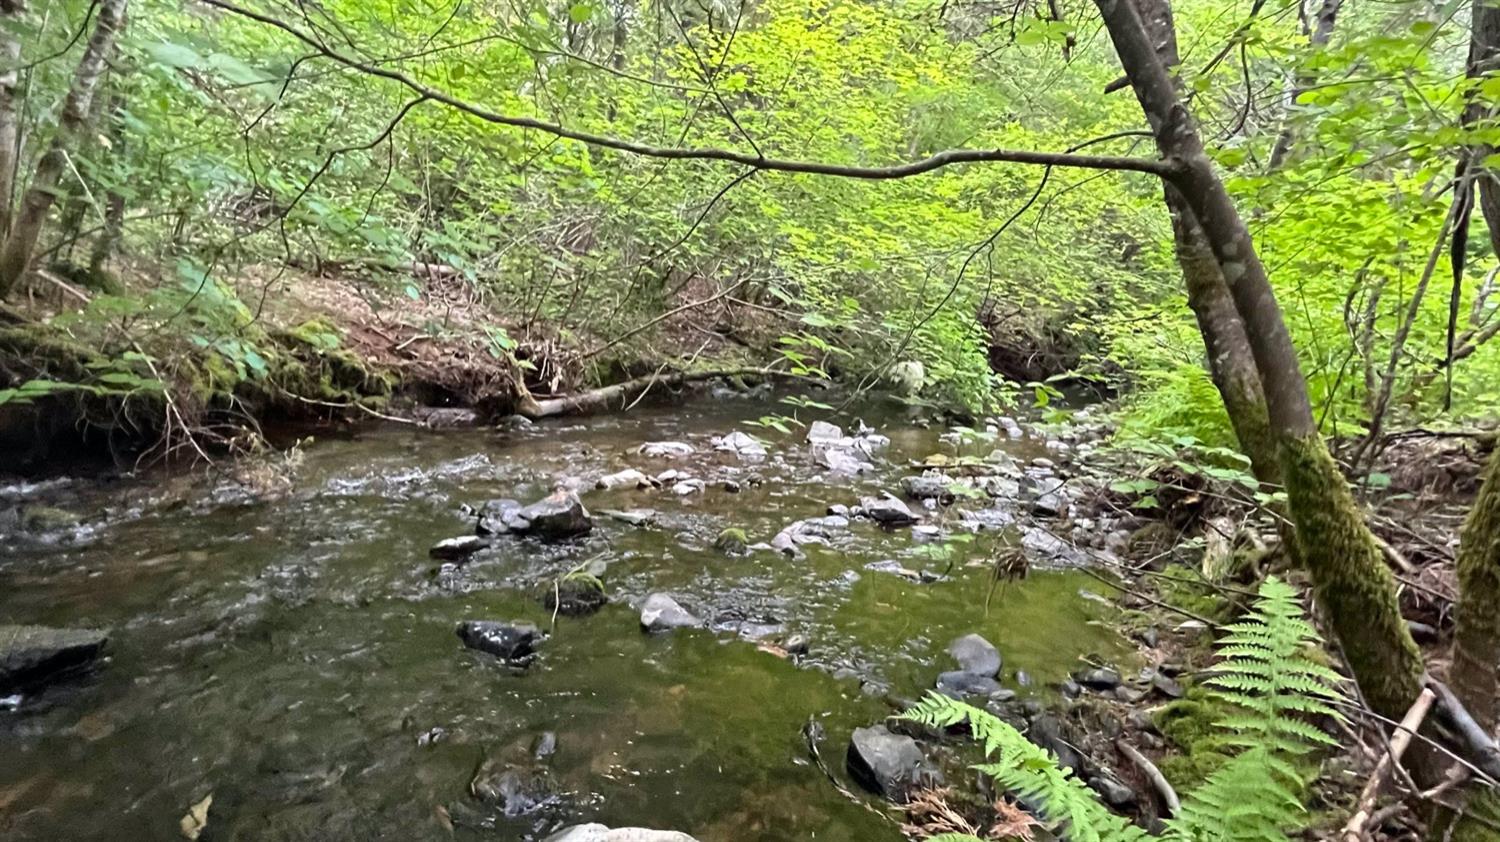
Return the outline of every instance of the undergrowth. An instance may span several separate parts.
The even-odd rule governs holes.
[[[1179,814],[1167,821],[1163,838],[1183,842],[1235,842],[1239,840],[1284,840],[1307,819],[1301,796],[1310,779],[1302,761],[1317,750],[1335,742],[1310,721],[1319,718],[1338,718],[1339,676],[1314,656],[1320,639],[1304,617],[1295,589],[1273,578],[1264,582],[1248,615],[1227,627],[1216,648],[1221,661],[1207,682],[1215,702],[1224,712],[1215,724],[1228,758],[1184,797]],[[1045,750],[1031,743],[1022,733],[990,713],[938,694],[931,694],[905,714],[910,719],[936,729],[966,724],[990,761],[974,767],[990,777],[1062,837],[1080,842],[1150,839],[1145,831],[1108,810],[1091,790]],[[949,832],[933,838],[939,842],[978,842],[979,837]]]

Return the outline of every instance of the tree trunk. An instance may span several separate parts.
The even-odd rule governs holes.
[[[16,176],[18,172],[18,157],[20,145],[20,117],[18,107],[18,93],[19,75],[17,69],[21,63],[20,41],[9,28],[26,8],[20,0],[0,0],[0,241],[6,236],[11,228]]]
[[[1288,86],[1284,100],[1288,113],[1283,116],[1283,127],[1274,144],[1269,160],[1269,169],[1275,170],[1281,167],[1291,149],[1295,136],[1290,110],[1313,83],[1312,75],[1304,71],[1298,71]],[[1314,52],[1321,51],[1330,41],[1343,0],[1323,0],[1315,18],[1314,24],[1309,35],[1309,42]]]
[[[7,297],[27,271],[35,246],[57,194],[57,188],[65,167],[67,149],[86,129],[94,93],[125,11],[127,0],[101,0],[94,28],[74,75],[60,114],[56,131],[38,163],[29,188],[0,250],[0,301]]]
[[[1207,351],[1207,365],[1212,381],[1220,395],[1242,452],[1249,458],[1256,478],[1269,485],[1280,485],[1280,470],[1274,441],[1270,434],[1263,391],[1245,330],[1213,251],[1185,198],[1171,183],[1164,185],[1164,200],[1172,220],[1175,254],[1184,278],[1189,305],[1194,313]],[[1172,10],[1167,0],[1136,0],[1136,7],[1161,64],[1173,68],[1180,62]],[[1172,78],[1180,98],[1180,78]]]
[[[1364,695],[1375,710],[1392,718],[1400,718],[1420,691],[1423,663],[1399,610],[1393,580],[1344,480],[1317,429],[1299,360],[1273,290],[1243,220],[1204,151],[1201,137],[1130,0],[1095,0],[1128,79],[1147,118],[1162,156],[1177,165],[1170,177],[1199,222],[1230,291],[1236,309],[1244,325],[1264,393],[1269,425],[1278,446],[1289,505],[1304,563]]]
[[[1492,732],[1500,718],[1500,680],[1496,673],[1500,665],[1500,449],[1489,458],[1480,490],[1472,506],[1462,532],[1457,567],[1459,598],[1456,614],[1457,623],[1453,647],[1453,663],[1448,677],[1456,695],[1486,732]]]
[[[118,292],[120,286],[105,267],[117,247],[122,235],[125,212],[125,199],[117,184],[111,183],[106,193],[103,229],[91,248],[88,272],[89,276],[99,289],[112,293]],[[127,139],[124,129],[124,116],[125,100],[122,94],[116,93],[110,99],[109,109],[111,154],[115,156],[125,156]]]
[[[1500,66],[1500,8],[1487,0],[1473,0],[1471,15],[1471,37],[1466,66],[1466,76],[1471,80],[1477,80],[1493,74]],[[1500,255],[1500,180],[1500,173],[1485,165],[1487,158],[1497,150],[1492,144],[1478,144],[1469,148],[1469,161],[1477,170],[1478,204],[1487,225],[1493,250]],[[1482,98],[1471,92],[1461,120],[1466,129],[1472,129],[1495,116],[1494,109],[1486,107]]]

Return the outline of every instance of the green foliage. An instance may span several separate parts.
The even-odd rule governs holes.
[[[1233,754],[1183,799],[1181,812],[1167,823],[1166,838],[1185,842],[1281,840],[1304,823],[1305,813],[1300,796],[1307,778],[1296,762],[1318,748],[1333,745],[1333,740],[1307,721],[1313,717],[1337,718],[1339,676],[1313,656],[1319,639],[1304,618],[1294,589],[1271,577],[1260,586],[1252,611],[1228,627],[1216,648],[1221,660],[1209,681],[1222,714],[1216,725]],[[991,761],[974,768],[994,778],[1005,791],[1019,798],[1067,839],[1088,841],[1149,838],[1145,832],[1107,810],[1087,787],[1058,765],[1055,757],[1028,741],[1023,734],[990,713],[933,692],[904,715],[929,727],[946,728],[966,724]],[[952,839],[973,840],[959,834]]]

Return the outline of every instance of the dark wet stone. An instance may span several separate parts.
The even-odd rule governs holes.
[[[946,650],[954,658],[962,671],[986,677],[995,677],[1002,667],[1002,658],[997,648],[987,640],[978,634],[968,634],[954,640]]]
[[[528,526],[523,530],[525,534],[545,539],[564,539],[588,533],[592,528],[592,519],[576,494],[568,491],[558,491],[520,510],[519,517],[528,522]]]
[[[509,623],[496,621],[470,620],[458,624],[457,634],[467,647],[491,654],[508,661],[523,661],[535,653],[535,647],[546,637],[534,624],[522,622]]]
[[[1112,690],[1120,686],[1122,682],[1121,676],[1117,670],[1110,668],[1095,668],[1073,672],[1072,678],[1079,684],[1090,689],[1103,691]]]
[[[544,760],[555,754],[558,746],[558,739],[556,733],[551,731],[544,731],[533,742],[531,749],[532,756],[538,760]]]
[[[665,631],[678,628],[700,627],[704,622],[685,609],[670,596],[663,593],[653,593],[647,597],[641,608],[640,623],[643,630],[649,632]]]
[[[1033,717],[1026,736],[1035,744],[1057,756],[1060,766],[1081,772],[1084,768],[1082,755],[1073,747],[1073,742],[1063,723],[1054,715],[1049,713],[1043,713]]]
[[[882,724],[873,727],[854,729],[846,756],[846,766],[855,781],[868,790],[892,799],[900,799],[924,777],[924,755],[916,741],[909,736],[894,734]]]
[[[544,584],[541,596],[543,607],[547,610],[566,616],[581,616],[593,613],[603,607],[609,601],[601,581],[593,573],[567,576],[555,582]]]
[[[1141,702],[1147,695],[1148,691],[1128,686],[1120,686],[1113,690],[1115,697],[1126,704],[1135,704]]]
[[[523,508],[521,502],[511,499],[499,499],[486,502],[480,511],[476,534],[481,536],[506,534],[512,532],[523,532],[531,525],[520,515]]]
[[[43,683],[69,669],[86,665],[99,657],[108,641],[107,632],[90,629],[75,629],[14,625],[0,625],[0,691],[34,686]]]
[[[741,485],[738,481],[731,479],[725,479],[722,485],[723,490],[728,493],[738,493],[742,490]]]
[[[1058,687],[1059,691],[1065,698],[1074,699],[1078,697],[1083,691],[1082,686],[1071,679],[1062,682]]]
[[[418,746],[425,747],[443,741],[447,736],[447,730],[439,726],[435,726],[427,731],[418,736],[416,741]]]
[[[1407,624],[1408,628],[1414,640],[1420,644],[1436,643],[1439,639],[1439,633],[1436,628],[1428,624],[1408,619]]]
[[[1153,677],[1151,681],[1153,689],[1165,696],[1172,699],[1178,699],[1184,696],[1184,690],[1180,684],[1167,676],[1158,672]]]
[[[470,783],[470,793],[482,801],[499,806],[506,817],[524,816],[556,803],[560,800],[545,771],[515,767],[498,768],[489,761],[485,762]]]
[[[1059,517],[1068,511],[1068,501],[1062,494],[1054,492],[1040,494],[1034,501],[1031,506],[1033,514],[1043,517],[1048,517],[1052,518]]]
[[[808,653],[810,648],[810,644],[809,640],[806,636],[798,634],[791,634],[783,638],[779,641],[779,645],[790,654],[797,655],[804,655]]]
[[[884,526],[892,527],[907,526],[917,522],[917,518],[902,500],[887,493],[880,497],[866,497],[861,499],[860,506],[864,516]]]
[[[435,560],[456,561],[465,559],[482,549],[490,546],[490,541],[486,538],[475,535],[452,537],[441,541],[429,549],[429,556]]]
[[[961,670],[940,673],[935,688],[945,695],[960,700],[977,697],[1001,701],[1009,700],[1015,696],[1015,692],[1004,688],[992,677],[979,675]]]
[[[1105,775],[1098,775],[1088,780],[1088,785],[1098,793],[1107,805],[1117,809],[1123,809],[1134,805],[1137,800],[1136,792],[1130,787],[1111,776]]]

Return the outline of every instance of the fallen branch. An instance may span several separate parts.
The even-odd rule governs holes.
[[[1139,771],[1149,780],[1161,798],[1164,809],[1164,818],[1169,818],[1180,811],[1181,806],[1179,797],[1158,767],[1135,748],[1122,738],[1116,741],[1116,748],[1136,766]]]
[[[1360,842],[1364,834],[1364,828],[1372,813],[1375,801],[1388,774],[1393,771],[1431,709],[1437,694],[1429,687],[1423,690],[1401,721],[1389,742],[1388,751],[1381,757],[1364,788],[1358,801],[1356,810],[1342,830],[1342,842]]]
[[[1426,686],[1437,694],[1439,714],[1456,735],[1460,746],[1465,750],[1464,760],[1493,780],[1500,780],[1500,746],[1473,717],[1445,684],[1429,678]]]
[[[789,378],[820,382],[815,378],[767,368],[742,368],[695,372],[678,372],[664,375],[655,374],[572,395],[538,400],[526,390],[524,384],[517,382],[520,392],[517,413],[530,419],[586,414],[608,409],[617,404],[622,410],[639,394],[657,385],[674,386],[720,378],[743,376]]]

